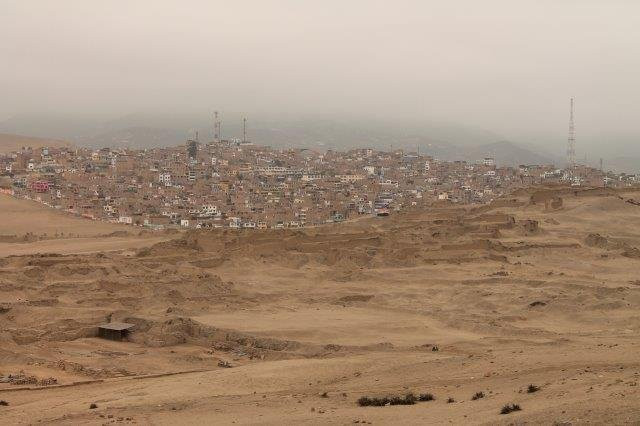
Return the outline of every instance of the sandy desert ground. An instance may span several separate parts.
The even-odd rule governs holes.
[[[67,236],[80,237],[93,237],[130,229],[123,225],[115,224],[99,221],[93,221],[74,216],[52,208],[48,208],[37,201],[16,198],[0,193],[0,211],[3,218],[0,222],[0,235],[5,237],[9,236],[22,237],[29,233],[44,237],[54,237],[58,238]]]
[[[44,254],[8,252],[0,259],[0,401],[0,423],[13,424],[502,424],[640,424],[640,191],[617,191],[601,189],[541,188],[521,191],[482,207],[435,206],[427,212],[411,212],[310,229],[250,231],[216,230],[157,236],[161,241],[135,235],[129,236],[130,245],[118,251],[76,250],[54,240]],[[359,406],[359,398],[410,394],[432,394],[436,399],[409,405]],[[137,325],[126,342],[97,339],[96,325],[110,321],[124,321]],[[518,404],[522,410],[500,415],[505,404]],[[530,383],[539,390],[528,393]]]
[[[0,257],[15,255],[42,254],[46,253],[67,254],[118,251],[129,249],[137,249],[172,238],[164,234],[143,232],[124,225],[89,220],[47,207],[36,201],[16,198],[0,193]]]

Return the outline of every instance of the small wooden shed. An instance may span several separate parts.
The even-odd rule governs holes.
[[[103,324],[98,326],[98,336],[102,338],[118,341],[121,341],[126,338],[129,331],[136,325],[128,323],[113,322],[111,323]]]

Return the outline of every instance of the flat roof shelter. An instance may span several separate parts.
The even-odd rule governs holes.
[[[135,325],[135,324],[115,322],[104,324],[98,326],[98,336],[102,338],[118,341],[125,339],[129,332]]]

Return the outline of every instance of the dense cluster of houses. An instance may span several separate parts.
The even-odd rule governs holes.
[[[640,176],[605,173],[589,167],[578,166],[568,169],[558,169],[551,165],[535,165],[515,167],[497,167],[493,159],[486,158],[475,163],[441,161],[426,155],[398,150],[387,152],[365,149],[320,152],[304,149],[278,149],[235,141],[208,143],[189,141],[183,146],[137,150],[126,149],[50,148],[26,148],[0,157],[0,173],[5,176],[3,190],[15,196],[36,200],[51,207],[88,218],[156,228],[172,227],[205,228],[209,227],[250,228],[294,228],[341,221],[361,215],[385,215],[405,209],[421,209],[435,202],[483,203],[513,189],[541,183],[559,183],[596,186],[626,186],[640,181]]]

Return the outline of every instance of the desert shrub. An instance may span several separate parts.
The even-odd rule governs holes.
[[[418,401],[420,401],[422,402],[435,400],[435,397],[430,393],[423,393],[418,396]]]
[[[361,406],[384,406],[390,403],[390,399],[388,397],[378,398],[372,398],[365,396],[364,396],[358,399],[358,405]]]
[[[403,396],[395,396],[378,398],[365,396],[359,398],[357,402],[359,406],[375,406],[398,405],[413,405],[418,400],[414,394],[410,393]]]
[[[372,404],[372,399],[366,396],[363,396],[359,398],[357,402],[359,406],[371,406]]]
[[[381,397],[383,398],[372,398],[372,404],[370,405],[377,406],[384,406],[390,404],[390,398],[386,397]]]
[[[404,397],[398,396],[394,396],[390,398],[390,405],[412,405],[416,403],[416,397],[412,393],[408,393],[410,394],[406,394]]]
[[[472,396],[472,400],[477,400],[485,397],[485,396],[484,392],[480,391],[481,392],[477,392]]]
[[[446,402],[449,403],[453,403],[455,402],[454,398],[450,397],[449,397]]]
[[[90,409],[94,409],[98,408],[97,404],[93,403],[91,403],[89,407]]]
[[[0,400],[0,406],[8,406],[9,404],[8,402],[4,400]]]
[[[500,412],[500,414],[508,414],[515,411],[520,411],[521,409],[521,407],[517,404],[505,404],[507,405],[503,406]]]
[[[415,404],[417,400],[416,396],[412,393],[409,393],[405,395],[404,399],[405,405],[410,405]]]
[[[537,386],[533,384],[529,384],[527,388],[527,393],[534,393],[540,390],[540,387]]]
[[[390,399],[390,405],[403,405],[403,398],[402,398],[399,396],[392,396]]]
[[[328,394],[327,392],[323,392],[320,396],[323,398],[328,398]]]

